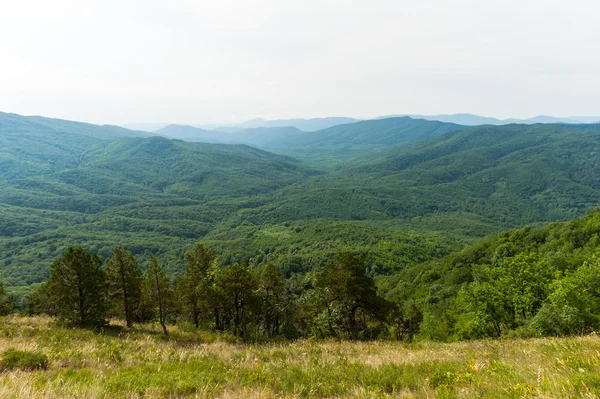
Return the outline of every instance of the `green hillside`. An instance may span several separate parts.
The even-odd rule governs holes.
[[[261,148],[267,148],[277,144],[288,137],[307,134],[293,127],[262,127],[239,129],[232,132],[227,132],[201,129],[196,127],[183,125],[169,125],[156,131],[155,134],[169,138],[183,140],[193,142],[220,143],[225,144],[245,144]]]
[[[416,217],[455,218],[456,213],[466,213],[491,225],[510,227],[525,224],[568,219],[579,216],[600,203],[600,166],[596,160],[600,146],[600,131],[591,126],[586,129],[573,129],[559,125],[509,125],[497,127],[478,127],[420,141],[350,162],[340,170],[282,190],[277,207],[256,213],[257,220],[283,220],[294,216],[304,219],[324,218],[373,220],[378,219],[411,219]]]
[[[417,120],[405,117],[362,121],[348,124],[339,125],[315,132],[283,138],[279,142],[270,144],[272,148],[303,148],[307,147],[321,149],[325,148],[334,149],[354,149],[375,148],[379,149],[404,144],[439,135],[446,133],[464,130],[464,126],[434,121]]]
[[[171,274],[178,274],[183,252],[199,239],[214,247],[222,263],[242,262],[257,265],[272,261],[288,274],[322,268],[340,249],[366,254],[370,273],[389,275],[447,254],[507,228],[578,217],[597,205],[600,199],[598,166],[594,158],[600,144],[597,126],[519,125],[468,128],[444,123],[395,118],[341,125],[313,133],[297,133],[304,141],[288,141],[288,152],[302,155],[302,161],[243,145],[192,143],[158,137],[141,138],[124,129],[2,114],[5,119],[0,127],[0,163],[7,166],[0,171],[0,278],[9,286],[24,286],[46,279],[50,260],[59,256],[67,245],[80,245],[106,258],[118,244],[127,247],[146,264],[152,255],[158,255]],[[336,159],[337,169],[321,166],[330,159]]]
[[[384,150],[392,146],[398,146],[446,133],[464,130],[464,126],[434,121],[417,120],[406,117],[360,121],[337,125],[322,130],[305,132],[293,127],[263,127],[249,128],[229,133],[205,130],[189,126],[171,125],[157,131],[156,134],[171,138],[193,141],[246,144],[271,151],[296,157],[318,166],[337,166],[358,156]]]
[[[583,217],[566,222],[555,222],[539,228],[526,227],[503,232],[442,259],[424,263],[416,267],[405,269],[393,276],[379,279],[380,286],[389,298],[419,304],[425,315],[422,330],[423,337],[446,340],[506,336],[560,335],[591,332],[600,327],[600,261],[598,249],[600,245],[600,210],[595,210]]]

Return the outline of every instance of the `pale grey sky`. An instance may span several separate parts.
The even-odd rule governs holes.
[[[347,1],[325,0],[259,0],[255,1],[151,0],[0,0],[0,111],[50,116],[96,123],[159,122],[197,123],[236,122],[259,116],[269,118],[341,116],[366,117],[397,113],[437,114],[467,112],[503,118],[551,114],[557,116],[600,114],[600,3],[596,0],[395,0]]]

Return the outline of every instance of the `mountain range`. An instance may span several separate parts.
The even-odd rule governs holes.
[[[600,124],[523,124],[471,126],[406,117],[395,117],[347,123],[309,133],[293,127],[261,127],[227,133],[172,124],[155,133],[52,119],[0,113],[0,278],[10,287],[28,286],[46,279],[49,264],[69,245],[80,245],[106,258],[116,246],[125,245],[145,264],[156,254],[174,276],[181,272],[179,261],[189,246],[200,240],[215,248],[222,264],[241,262],[256,265],[274,261],[287,275],[321,268],[338,250],[349,249],[370,255],[368,268],[373,275],[391,274],[431,259],[435,259],[506,228],[572,218],[583,215],[600,203],[600,170],[596,159],[600,149]]]
[[[450,123],[468,126],[486,125],[527,124],[543,123],[548,124],[591,124],[600,122],[600,116],[584,116],[558,117],[541,115],[525,119],[514,118],[500,119],[465,113],[457,114],[426,115],[412,114],[398,114],[382,116],[373,119],[384,119],[396,117],[410,117],[414,119],[420,119]],[[306,119],[302,118],[290,119],[267,120],[260,118],[252,119],[242,123],[235,124],[189,125],[200,129],[225,133],[234,133],[249,129],[259,128],[292,127],[305,132],[312,132],[343,124],[349,124],[367,119],[359,119],[343,117],[331,117],[327,118],[318,118]],[[156,132],[170,125],[166,123],[131,123],[123,125],[125,128],[150,132]]]

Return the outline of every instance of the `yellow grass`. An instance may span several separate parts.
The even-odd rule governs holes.
[[[600,396],[600,339],[595,336],[544,339],[440,343],[422,342],[411,344],[380,342],[299,341],[286,343],[254,344],[228,343],[232,339],[207,333],[183,332],[173,327],[171,337],[164,339],[155,326],[143,326],[132,329],[110,329],[102,333],[60,328],[48,317],[27,318],[12,316],[0,321],[0,352],[9,348],[45,353],[50,361],[48,369],[35,371],[5,370],[0,376],[0,398],[128,398],[199,397],[235,398],[306,397],[381,398],[392,397],[417,398],[523,397],[540,398],[594,398]]]

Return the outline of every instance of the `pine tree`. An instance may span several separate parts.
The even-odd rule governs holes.
[[[171,282],[160,265],[157,258],[153,257],[151,264],[146,273],[142,286],[142,298],[143,306],[153,310],[157,316],[165,335],[169,335],[166,325],[166,321],[168,316],[172,310],[173,298],[173,292],[171,286]]]
[[[132,253],[120,247],[114,250],[112,258],[107,261],[107,266],[105,270],[107,276],[110,300],[117,306],[122,309],[122,315],[124,315],[127,325],[130,329],[133,325],[133,320],[140,304],[141,296],[141,285],[143,278],[142,272],[135,258]]]
[[[256,294],[258,283],[256,276],[245,265],[235,264],[228,267],[219,277],[219,285],[222,289],[228,302],[229,312],[233,315],[234,329],[234,335],[246,337],[246,327],[253,310],[257,308],[260,300]]]
[[[279,333],[282,294],[284,286],[285,278],[271,262],[265,266],[260,277],[260,286],[263,297],[263,327],[268,337],[272,337],[274,335]]]
[[[88,253],[80,247],[75,248],[69,247],[61,258],[57,259],[51,266],[50,276],[46,288],[51,306],[61,320],[69,324],[84,327],[96,327],[106,324],[106,287],[105,274],[101,267],[101,262],[98,255]]]
[[[195,327],[199,328],[199,318],[202,308],[202,304],[203,294],[206,290],[207,280],[210,269],[215,259],[214,252],[212,249],[204,247],[202,244],[198,243],[193,250],[189,251],[185,254],[186,269],[185,274],[178,282],[178,290],[184,307],[190,315]]]
[[[11,295],[7,295],[6,291],[4,287],[3,282],[0,281],[0,316],[7,315],[13,312],[15,308],[15,304]]]
[[[377,318],[382,318],[388,307],[388,303],[378,296],[374,280],[366,274],[364,257],[347,252],[341,252],[336,257],[333,262],[329,264],[325,271],[317,278],[316,285],[323,293],[330,322],[330,329],[333,330],[331,322],[334,306],[337,314],[343,315],[345,327],[353,340],[358,339],[359,323],[357,316],[359,310]]]

